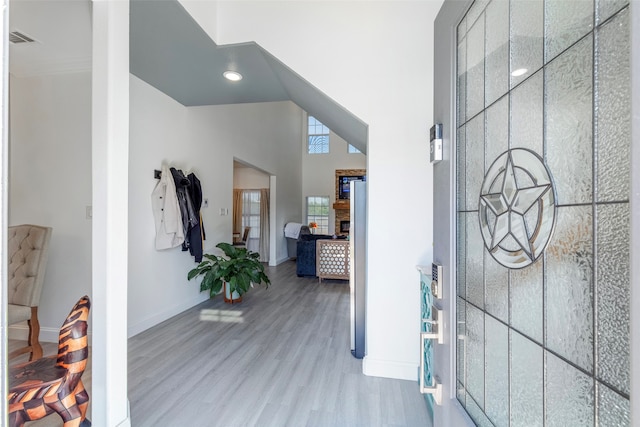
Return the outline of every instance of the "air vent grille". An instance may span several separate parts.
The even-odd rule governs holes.
[[[24,43],[31,43],[36,41],[32,38],[28,36],[23,33],[16,31],[14,31],[9,33],[9,40],[10,42],[15,44]]]

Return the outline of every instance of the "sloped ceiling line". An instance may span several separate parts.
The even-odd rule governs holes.
[[[177,0],[161,1],[132,0],[130,4],[130,67],[131,73],[186,106],[265,102],[290,100],[322,122],[343,139],[366,154],[368,131],[365,123],[292,70],[274,56],[254,42],[222,46],[218,46],[194,20]],[[238,83],[227,82],[221,74],[231,67],[243,75],[242,81]]]

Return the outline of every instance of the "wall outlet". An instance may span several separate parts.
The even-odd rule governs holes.
[[[203,201],[203,207],[206,208],[208,207],[208,198],[204,198]]]
[[[86,206],[86,210],[85,211],[87,220],[91,220],[92,218],[92,206]]]

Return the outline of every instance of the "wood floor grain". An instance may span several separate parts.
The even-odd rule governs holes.
[[[327,280],[320,284],[313,278],[298,278],[295,274],[295,262],[289,261],[275,267],[266,268],[273,285],[269,289],[257,288],[245,295],[242,303],[230,305],[218,298],[207,301],[129,339],[129,393],[132,425],[136,427],[168,427],[201,426],[205,427],[268,426],[431,426],[425,403],[415,382],[363,376],[361,361],[352,357],[349,348],[349,291],[347,282]]]
[[[307,426],[311,427],[376,426],[432,426],[425,403],[415,382],[369,377],[362,375],[362,362],[351,355],[349,348],[349,291],[347,282],[326,280],[321,285],[315,278],[298,278],[295,274],[295,262],[286,262],[276,267],[266,268],[273,285],[269,289],[257,288],[245,295],[242,304],[224,304],[221,298],[209,300],[166,321],[134,337],[129,340],[129,393],[132,427],[184,427]],[[58,415],[54,414],[29,427],[50,427],[63,425]],[[91,361],[82,379],[91,394]],[[43,343],[46,355],[57,352],[57,343]],[[11,340],[9,350],[24,344]],[[24,361],[18,357],[11,364]]]

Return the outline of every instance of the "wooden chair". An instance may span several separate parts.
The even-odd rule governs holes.
[[[49,243],[53,228],[27,224],[8,227],[8,325],[27,321],[29,328],[28,345],[9,354],[10,358],[29,352],[31,361],[42,357],[42,348],[39,342],[39,334],[40,328],[37,314],[39,302],[44,280],[48,254]]]
[[[9,391],[8,395],[9,411],[9,426],[14,427],[23,426],[25,422],[37,420],[55,412],[61,416],[64,422],[63,427],[79,427],[85,419],[89,398],[81,379],[88,360],[87,322],[90,308],[90,299],[85,295],[76,304],[63,324],[59,334],[58,354],[22,364],[9,368]]]
[[[249,234],[251,227],[248,226],[244,228],[243,234],[241,240],[233,243],[233,246],[246,247],[247,242]]]

